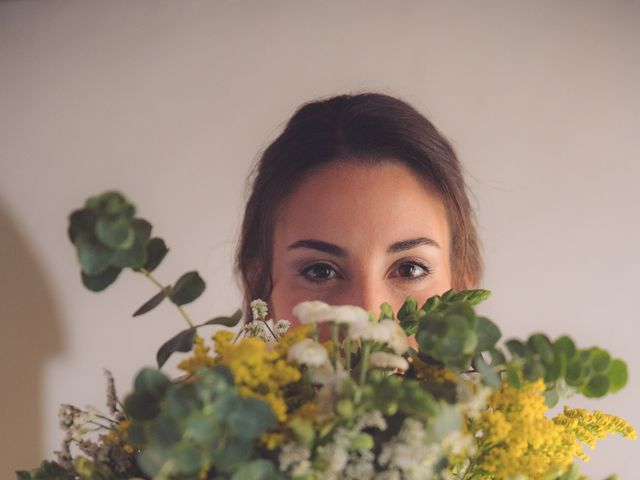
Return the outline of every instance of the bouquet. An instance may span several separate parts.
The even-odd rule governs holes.
[[[266,303],[258,299],[251,303],[250,319],[241,326],[242,312],[194,323],[183,306],[200,297],[206,286],[197,271],[188,272],[169,286],[156,279],[154,272],[169,250],[162,239],[151,236],[152,227],[119,192],[108,192],[88,199],[84,207],[71,213],[68,234],[76,249],[83,284],[92,291],[105,290],[125,268],[144,275],[158,287],[158,293],[142,305],[133,315],[145,314],[167,299],[175,305],[188,326],[162,345],[157,352],[158,369],[145,368],[136,375],[132,391],[121,402],[116,395],[113,379],[107,371],[107,413],[63,404],[59,415],[65,434],[61,451],[32,471],[17,471],[18,480],[125,479],[300,479],[527,479],[570,480],[583,478],[574,460],[587,458],[584,446],[593,448],[597,440],[614,433],[634,440],[636,432],[626,421],[614,415],[565,406],[563,411],[550,419],[547,410],[575,393],[595,398],[621,389],[627,381],[627,365],[599,347],[580,348],[566,335],[553,340],[538,332],[525,340],[512,339],[499,344],[501,334],[497,325],[473,309],[490,295],[486,290],[449,291],[420,305],[410,296],[396,313],[385,303],[376,314],[354,306],[333,306],[317,301],[303,302],[293,310],[300,324],[294,328],[285,320],[270,320]],[[184,355],[177,367],[185,374],[172,380],[160,369],[173,354]],[[330,339],[319,338],[319,325],[327,323]],[[213,325],[217,328],[211,339],[202,333]],[[416,349],[409,345],[410,336],[415,337]]]

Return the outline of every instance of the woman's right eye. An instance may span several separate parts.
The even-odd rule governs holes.
[[[315,264],[308,265],[299,270],[299,275],[311,282],[320,283],[338,278],[342,278],[341,276],[333,266],[327,263],[313,263]]]

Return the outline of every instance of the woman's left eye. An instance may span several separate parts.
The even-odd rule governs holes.
[[[404,262],[399,264],[391,274],[391,278],[401,278],[407,280],[416,280],[421,279],[429,275],[431,271],[429,267],[419,262],[412,261],[410,262]]]

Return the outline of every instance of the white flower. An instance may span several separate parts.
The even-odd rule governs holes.
[[[360,307],[348,305],[336,306],[330,307],[332,320],[340,324],[348,324],[350,325],[358,323],[369,322],[369,314],[367,311]]]
[[[283,335],[287,332],[291,325],[291,324],[292,323],[287,320],[281,319],[276,322],[274,326],[274,333],[279,337]]]
[[[336,306],[332,306],[320,301],[306,301],[295,306],[292,312],[303,324],[312,323],[335,322],[341,324],[352,324],[368,322],[369,316],[368,312],[360,307],[348,305]]]
[[[307,338],[296,343],[289,348],[287,354],[288,361],[294,361],[302,365],[306,365],[310,367],[318,367],[328,362],[328,355],[326,349],[321,345]]]
[[[408,340],[403,330],[395,321],[389,319],[385,319],[378,323],[368,322],[359,323],[352,325],[349,334],[353,337],[385,344],[392,348],[395,353],[400,354],[404,353],[408,348]]]
[[[268,310],[267,303],[260,299],[256,299],[250,302],[250,306],[252,311],[252,317],[254,321],[263,321],[267,318]]]
[[[259,338],[266,342],[274,341],[274,339],[270,332],[267,329],[263,321],[254,321],[247,324],[245,328],[245,335],[248,337],[252,337]]]
[[[306,301],[301,303],[300,303],[293,308],[292,313],[299,319],[300,323],[305,324],[317,322],[317,317],[322,317],[330,306],[324,302],[318,301]]]
[[[385,352],[373,352],[369,357],[369,366],[376,368],[390,368],[394,369],[407,370],[409,367],[407,360],[401,356]]]
[[[281,472],[287,472],[287,470],[292,470],[289,472],[293,477],[307,475],[311,467],[310,459],[310,451],[304,447],[296,443],[286,443],[280,451],[279,460],[279,467]]]

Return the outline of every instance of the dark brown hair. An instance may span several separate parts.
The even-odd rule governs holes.
[[[477,286],[482,273],[482,262],[472,209],[468,198],[460,164],[450,144],[431,122],[404,101],[383,94],[366,93],[354,95],[342,95],[305,104],[297,110],[280,135],[266,148],[255,168],[251,194],[247,203],[237,252],[236,267],[241,276],[246,301],[257,298],[269,301],[272,289],[272,263],[275,221],[279,208],[301,179],[314,170],[331,162],[350,162],[357,161],[372,163],[392,160],[406,165],[439,194],[446,209],[451,235],[451,262],[453,287],[459,290],[468,287]]]

